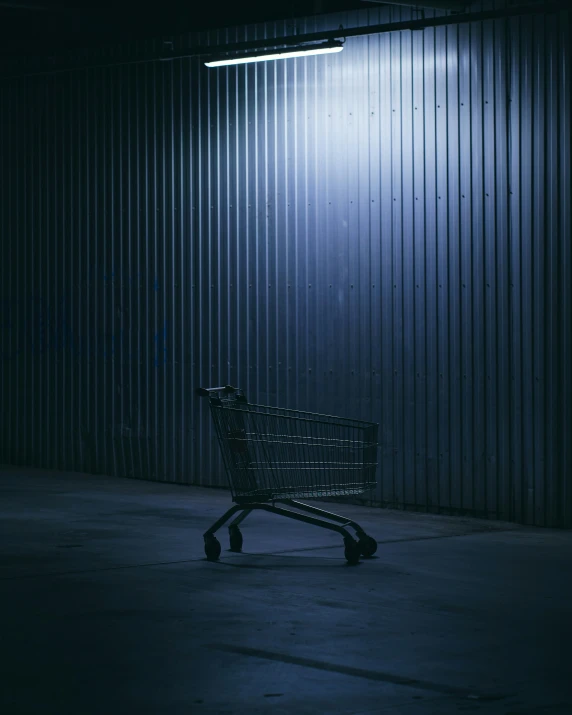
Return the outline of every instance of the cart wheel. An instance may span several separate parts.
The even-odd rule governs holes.
[[[367,535],[362,536],[358,542],[361,554],[365,557],[371,557],[376,553],[378,544],[373,538]]]
[[[204,538],[205,546],[204,544],[205,552],[206,556],[209,561],[217,561],[220,555],[221,551],[221,545],[217,538],[212,534]]]
[[[361,551],[360,545],[351,537],[344,540],[345,546],[345,557],[349,565],[357,565],[359,562]]]
[[[243,543],[243,536],[238,526],[229,526],[230,550],[234,552],[241,552]]]

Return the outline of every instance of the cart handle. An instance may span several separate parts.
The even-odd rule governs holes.
[[[229,385],[223,387],[209,388],[202,388],[200,387],[196,389],[196,394],[199,396],[208,396],[213,393],[222,392],[229,393],[233,393],[237,391],[237,388],[233,387]]]

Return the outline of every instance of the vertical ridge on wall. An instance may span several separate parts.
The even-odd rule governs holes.
[[[226,481],[207,406],[193,395],[198,385],[238,384],[254,402],[379,421],[379,484],[371,503],[446,513],[468,513],[541,525],[572,527],[572,461],[569,443],[572,390],[572,258],[570,244],[570,12],[566,11],[348,38],[343,53],[209,70],[199,58],[123,65],[130,52],[158,56],[159,40],[93,55],[111,66],[0,80],[0,358],[0,457],[2,461],[220,487]],[[418,18],[415,8],[388,6],[299,20],[299,34]],[[177,47],[279,37],[293,33],[287,21],[175,38]]]
[[[562,287],[561,318],[559,329],[561,336],[561,380],[560,403],[557,418],[560,431],[557,437],[556,450],[560,457],[558,468],[562,478],[562,513],[560,524],[568,527],[572,522],[572,486],[566,476],[572,473],[572,450],[569,438],[572,415],[571,405],[572,401],[572,241],[565,239],[572,237],[572,228],[569,196],[571,180],[570,173],[572,158],[570,132],[565,128],[570,126],[570,99],[572,92],[572,55],[570,51],[572,15],[569,10],[558,25],[559,30],[558,45],[560,52],[564,51],[559,78],[559,125],[562,135],[558,182],[560,208],[561,206],[559,233],[563,238],[560,260],[560,273],[559,282]]]

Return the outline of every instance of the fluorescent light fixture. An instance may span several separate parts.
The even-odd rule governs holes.
[[[236,65],[257,62],[291,58],[340,52],[343,48],[343,43],[335,41],[316,45],[300,46],[291,48],[263,51],[254,50],[253,52],[246,55],[225,58],[221,58],[205,62],[206,67],[217,67],[231,65]]]

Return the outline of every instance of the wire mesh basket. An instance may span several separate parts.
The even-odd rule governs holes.
[[[237,391],[209,401],[233,497],[239,499],[269,500],[273,498],[310,498],[361,494],[376,487],[375,475],[377,466],[377,424],[355,420],[287,409],[251,404]]]

